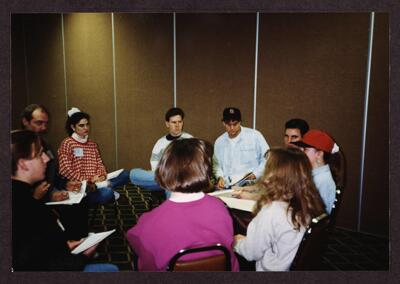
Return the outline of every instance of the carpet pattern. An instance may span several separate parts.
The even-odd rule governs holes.
[[[134,186],[128,185],[115,190],[120,193],[120,198],[113,204],[109,204],[99,207],[96,215],[96,209],[90,209],[89,214],[89,221],[95,213],[94,219],[89,224],[90,231],[97,232],[115,229],[117,230],[99,245],[97,250],[98,254],[94,262],[99,263],[105,262],[117,265],[121,271],[133,270],[133,255],[132,250],[124,236],[127,230],[136,224],[137,220],[141,214],[152,208],[153,204],[151,193]]]
[[[90,231],[97,232],[116,229],[116,231],[99,245],[97,250],[98,254],[94,262],[99,263],[105,262],[117,265],[121,271],[130,271],[134,270],[133,263],[133,254],[132,250],[124,236],[127,230],[136,224],[139,217],[144,213],[156,207],[163,201],[163,197],[158,193],[151,192],[132,185],[129,185],[115,189],[120,193],[120,197],[115,204],[109,204],[99,207],[98,211],[90,225]],[[328,243],[328,248],[323,257],[323,270],[364,271],[389,270],[389,240],[384,238],[374,236],[351,231],[339,228],[337,228],[330,233]],[[89,214],[90,219],[95,212],[95,209],[90,209]]]

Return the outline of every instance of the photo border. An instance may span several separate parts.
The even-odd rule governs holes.
[[[400,127],[400,95],[399,52],[400,2],[395,0],[383,1],[376,0],[364,1],[352,0],[342,1],[328,0],[324,1],[296,0],[281,1],[277,0],[263,1],[232,1],[228,0],[212,1],[197,1],[155,0],[150,3],[143,1],[85,1],[76,1],[72,4],[65,1],[36,0],[38,1],[2,1],[2,7],[0,19],[1,29],[0,45],[1,55],[1,91],[0,118],[3,128],[0,133],[0,168],[3,174],[0,178],[0,188],[4,191],[0,196],[0,247],[1,251],[0,264],[0,278],[5,281],[62,283],[93,282],[99,283],[108,282],[130,282],[134,283],[151,282],[190,282],[219,283],[227,281],[233,283],[262,282],[271,281],[275,282],[306,281],[333,283],[338,281],[386,283],[396,281],[399,274],[399,225],[400,221],[398,205],[399,199],[400,170],[399,155]],[[92,274],[76,272],[11,272],[11,181],[9,177],[10,169],[10,152],[9,148],[11,119],[11,13],[56,13],[79,12],[166,12],[193,13],[197,12],[218,13],[258,12],[367,12],[372,11],[389,13],[390,31],[390,44],[389,121],[390,125],[389,150],[390,155],[389,162],[390,227],[390,263],[388,272],[382,271],[344,271],[271,273],[267,274],[263,273],[245,272],[233,273],[229,272],[213,273],[206,272],[198,273],[150,273],[140,272],[102,273]]]

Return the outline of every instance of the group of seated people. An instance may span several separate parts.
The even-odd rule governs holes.
[[[88,138],[90,129],[90,116],[76,108],[69,109],[65,126],[68,136],[61,143],[56,156],[43,136],[46,131],[49,120],[49,113],[44,106],[35,104],[25,107],[21,117],[21,129],[11,132],[13,212],[13,270],[57,270],[118,271],[117,267],[111,264],[87,264],[95,251],[95,246],[78,255],[73,255],[69,252],[88,235],[88,205],[93,204],[102,204],[118,199],[119,194],[112,189],[130,182],[148,190],[165,190],[167,198],[160,206],[142,215],[135,226],[126,233],[126,237],[138,258],[138,269],[142,271],[165,271],[170,258],[183,248],[203,246],[221,243],[231,251],[232,271],[239,271],[239,265],[234,251],[250,261],[256,261],[256,271],[281,271],[289,269],[306,228],[312,218],[331,210],[335,196],[336,184],[341,183],[342,159],[338,146],[326,132],[315,129],[310,130],[307,122],[301,119],[292,119],[285,124],[284,147],[270,147],[259,131],[241,126],[241,111],[234,107],[224,108],[222,122],[226,131],[216,140],[214,146],[183,131],[184,112],[179,108],[170,108],[165,115],[165,123],[169,133],[158,140],[154,146],[150,160],[151,170],[139,169],[124,170],[115,178],[107,179],[107,171],[102,161],[97,144]],[[234,187],[234,197],[258,200],[253,212],[255,216],[249,225],[246,236],[234,235],[232,218],[222,200],[204,193],[233,187],[232,180],[241,175],[249,186]],[[80,203],[72,205],[45,206],[46,201],[61,201],[68,198],[68,192],[79,191],[83,181],[87,181],[87,195]],[[214,252],[203,252],[195,257],[208,256]]]

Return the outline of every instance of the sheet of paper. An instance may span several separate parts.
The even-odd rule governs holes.
[[[95,184],[97,188],[103,188],[108,187],[110,186],[108,181],[120,175],[120,173],[125,169],[120,169],[118,170],[117,170],[107,174],[106,180],[100,182],[96,182]]]
[[[125,169],[121,169],[117,170],[107,174],[107,180],[113,179],[114,178],[118,176],[119,176],[119,174]]]
[[[229,189],[231,190],[220,190],[209,193],[208,194],[219,198],[226,203],[228,207],[240,210],[251,212],[253,211],[253,208],[257,201],[244,199],[239,199],[232,196],[233,189]]]
[[[92,234],[87,237],[82,243],[73,250],[70,252],[73,254],[78,254],[84,251],[100,242],[106,238],[110,235],[115,232],[115,229],[112,230],[99,233]]]
[[[47,205],[70,205],[80,203],[82,199],[85,196],[86,192],[85,194],[86,189],[87,181],[82,181],[81,184],[81,188],[79,192],[68,192],[69,198],[65,200],[61,201],[51,202],[44,203]]]

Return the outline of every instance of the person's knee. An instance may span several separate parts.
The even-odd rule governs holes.
[[[118,176],[110,180],[109,180],[111,189],[112,188],[115,188],[119,186],[123,186],[129,183],[130,181],[130,171],[127,170],[123,170]]]
[[[99,199],[104,203],[111,201],[114,197],[114,191],[112,189],[106,188],[100,188],[99,190],[98,188]]]
[[[119,175],[121,175],[121,179],[125,182],[128,182],[130,178],[130,171],[126,170],[122,170],[124,171]]]
[[[139,180],[142,175],[143,169],[137,168],[133,168],[135,169],[131,169],[129,173],[129,178],[131,183],[134,184]]]

